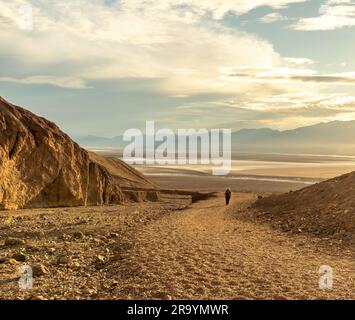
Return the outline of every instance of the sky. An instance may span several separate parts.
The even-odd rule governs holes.
[[[355,120],[355,0],[88,0],[56,1],[46,0],[0,0],[0,96],[51,120],[72,136],[94,135],[108,137],[119,135],[129,128],[145,128],[145,120],[155,120],[157,127],[175,130],[179,128],[230,128],[234,131],[244,128],[268,127],[282,130],[334,120]]]

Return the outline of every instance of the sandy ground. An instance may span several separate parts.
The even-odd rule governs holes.
[[[177,214],[170,214],[151,224],[137,234],[135,241],[135,253],[125,255],[117,268],[131,271],[124,275],[123,287],[118,290],[120,297],[142,298],[217,299],[311,299],[340,298],[354,299],[354,259],[350,250],[345,250],[339,255],[317,241],[304,237],[291,237],[264,226],[260,226],[238,220],[238,215],[234,207],[225,208],[222,198],[197,203],[191,208]],[[319,289],[319,279],[318,270],[321,265],[330,265],[334,270],[334,287],[332,291],[325,292]],[[238,194],[238,205],[245,209],[248,203],[255,196],[246,194]]]
[[[303,188],[311,184],[292,182],[282,182],[255,180],[247,180],[231,179],[227,177],[209,176],[197,176],[199,175],[186,176],[150,175],[148,173],[147,177],[151,180],[160,185],[162,188],[178,190],[188,190],[212,192],[217,191],[222,192],[228,187],[237,192],[258,193],[258,194],[267,195],[287,192],[291,190],[295,190]]]
[[[118,298],[110,293],[119,283],[112,277],[107,275],[106,268],[117,256],[123,250],[130,251],[134,244],[132,239],[136,232],[144,228],[153,221],[158,221],[161,216],[184,209],[190,204],[191,198],[173,196],[172,200],[167,196],[160,202],[154,203],[148,202],[132,203],[121,206],[87,207],[5,211],[0,212],[0,299],[29,299],[33,298],[56,299],[97,299],[104,296],[112,298]],[[38,264],[46,268],[46,273],[33,279],[33,290],[19,290],[19,268],[23,265],[28,265],[32,267]],[[10,237],[24,242],[17,245],[6,245],[5,240]],[[25,262],[19,262],[12,258],[20,254],[25,257]]]
[[[214,198],[196,203],[187,207],[187,198],[165,198],[161,203],[144,203],[110,207],[43,210],[13,212],[11,220],[8,213],[2,213],[3,224],[0,230],[1,239],[11,236],[24,240],[25,244],[14,246],[0,246],[0,257],[10,258],[13,254],[21,252],[27,257],[27,264],[42,263],[47,269],[45,274],[35,278],[33,290],[19,290],[17,269],[20,264],[7,259],[0,266],[1,299],[27,299],[31,298],[48,299],[230,299],[354,299],[355,264],[353,248],[337,248],[315,238],[299,235],[289,235],[262,225],[255,224],[238,218],[240,210],[246,210],[256,196],[252,194],[237,194],[237,202],[233,201],[230,207],[225,207],[222,197]],[[333,289],[325,291],[319,289],[319,268],[323,264],[333,268]]]

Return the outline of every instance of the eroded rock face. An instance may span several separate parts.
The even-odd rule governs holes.
[[[113,176],[105,166],[92,159],[87,151],[81,148],[74,142],[53,123],[22,108],[15,106],[0,97],[0,209],[10,209],[44,207],[95,205],[121,203],[126,200],[121,188],[117,177]],[[148,188],[155,188],[147,180],[146,184]]]

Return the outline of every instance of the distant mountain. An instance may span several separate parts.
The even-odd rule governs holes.
[[[325,153],[348,154],[355,154],[355,121],[333,121],[331,122],[318,124],[285,131],[274,130],[266,128],[258,129],[243,129],[233,133],[232,139],[233,149],[234,152],[241,151],[253,152],[260,151],[258,152],[307,153]]]
[[[257,129],[243,129],[232,134],[235,142],[243,142],[252,141],[254,142],[268,140],[266,141],[272,140],[276,142],[297,143],[318,143],[329,142],[338,144],[339,143],[355,143],[355,138],[354,134],[355,126],[355,121],[334,121],[326,123],[322,123],[310,126],[302,127],[292,130],[280,131],[267,128]]]
[[[233,153],[243,152],[264,153],[317,153],[330,154],[355,154],[355,121],[334,121],[326,123],[321,123],[314,125],[302,127],[290,130],[281,131],[268,128],[252,129],[242,129],[232,133],[232,141]],[[96,148],[124,148],[128,143],[123,141],[122,136],[118,136],[111,138],[106,138],[94,136],[73,137],[73,139],[83,147]]]

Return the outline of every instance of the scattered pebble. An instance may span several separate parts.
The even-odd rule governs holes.
[[[81,232],[75,232],[73,235],[74,238],[77,239],[83,239],[84,238],[84,234]]]
[[[68,257],[63,255],[61,257],[60,255],[57,259],[57,264],[61,265],[65,265],[70,263],[71,261],[72,260]]]
[[[112,238],[118,238],[119,236],[119,234],[117,233],[111,233],[108,235]]]
[[[25,255],[21,253],[16,253],[11,257],[14,259],[19,262],[25,262],[27,258],[26,255]]]
[[[101,255],[99,255],[96,257],[96,261],[100,263],[105,263],[105,257]]]
[[[72,269],[81,269],[81,264],[77,262],[73,262],[70,266]]]
[[[33,277],[38,277],[44,275],[48,273],[48,269],[42,264],[36,264],[32,266],[32,271]]]
[[[4,246],[11,246],[24,245],[25,243],[25,241],[17,238],[12,238],[10,237],[6,239],[4,244],[6,245]]]
[[[86,294],[91,295],[96,293],[96,290],[91,288],[88,288],[84,289],[83,293]]]
[[[8,260],[8,263],[14,265],[16,265],[20,263],[16,260],[12,258]]]
[[[30,300],[47,300],[41,295],[34,295],[32,296],[31,296],[27,299]]]

